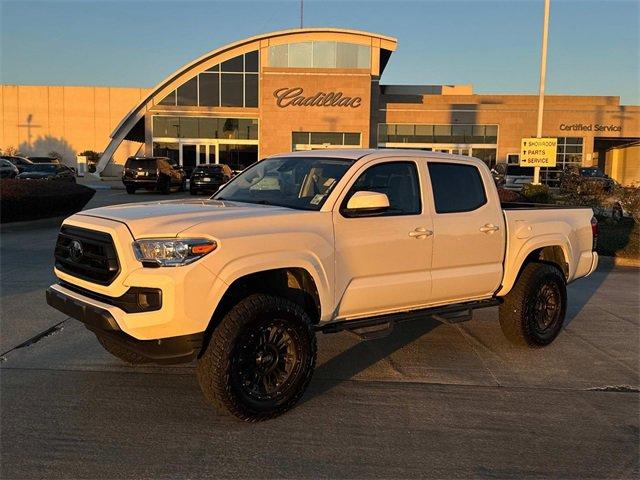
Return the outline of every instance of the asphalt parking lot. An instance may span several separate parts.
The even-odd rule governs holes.
[[[1,478],[264,478],[334,477],[339,478],[448,478],[469,477],[492,478],[637,478],[640,473],[638,448],[640,435],[639,407],[640,269],[615,267],[605,261],[594,275],[569,286],[569,308],[564,332],[548,349],[524,350],[512,346],[502,337],[495,308],[477,311],[473,321],[456,325],[441,325],[430,319],[399,326],[390,337],[363,343],[348,333],[320,336],[318,369],[301,404],[287,415],[262,424],[245,424],[219,414],[204,402],[196,382],[193,365],[131,367],[120,363],[102,350],[92,334],[79,323],[45,306],[44,289],[53,282],[52,255],[59,219],[3,226],[1,230],[1,333],[0,337]],[[89,206],[167,198],[152,194],[130,196],[122,191],[98,191]]]

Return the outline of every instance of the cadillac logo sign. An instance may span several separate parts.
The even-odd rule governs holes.
[[[79,260],[82,257],[83,253],[83,249],[82,245],[79,241],[75,240],[73,240],[70,245],[69,248],[69,254],[71,259],[75,261]]]
[[[346,96],[341,92],[318,92],[309,96],[304,96],[304,89],[300,87],[286,87],[275,90],[273,94],[276,99],[276,103],[279,107],[283,108],[291,106],[337,107],[343,107],[358,108],[362,101],[361,97],[352,97]]]

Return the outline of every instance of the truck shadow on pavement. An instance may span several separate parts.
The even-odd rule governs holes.
[[[566,329],[573,320],[577,317],[594,295],[600,288],[608,276],[614,268],[613,260],[609,259],[602,259],[602,258],[595,272],[589,277],[578,279],[576,284],[570,284],[568,287],[568,295],[567,310],[563,329]]]
[[[304,403],[314,397],[320,396],[346,380],[351,379],[371,366],[382,360],[387,359],[394,353],[404,348],[442,324],[432,318],[426,317],[424,319],[396,325],[394,331],[388,337],[366,341],[361,341],[331,358],[317,368],[310,389],[300,402]]]
[[[393,365],[390,359],[391,355],[410,345],[442,324],[429,316],[423,319],[397,325],[389,336],[374,340],[359,342],[333,356],[317,367],[313,380],[307,393],[300,402],[304,403],[329,391],[344,381],[352,379],[375,364],[386,359]],[[590,277],[579,279],[577,285],[569,286],[567,311],[563,330],[575,320],[599,289],[613,269],[613,261],[604,261]],[[497,311],[495,321],[498,322]]]

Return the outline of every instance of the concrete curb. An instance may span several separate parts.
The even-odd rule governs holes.
[[[640,268],[640,259],[633,258],[619,257],[603,256],[599,256],[599,263],[603,265],[610,265],[627,267],[631,267]]]

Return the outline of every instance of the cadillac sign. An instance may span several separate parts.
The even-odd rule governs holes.
[[[342,92],[318,92],[309,96],[304,96],[304,90],[300,87],[286,87],[275,90],[273,94],[276,99],[276,103],[279,107],[284,108],[290,106],[304,106],[327,107],[345,107],[358,108],[362,101],[361,97],[354,97],[344,96]]]

